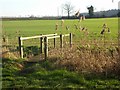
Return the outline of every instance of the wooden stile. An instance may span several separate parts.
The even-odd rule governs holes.
[[[44,50],[45,60],[47,60],[48,54],[48,40],[50,39],[54,39],[54,49],[56,46],[56,41],[55,43],[56,38],[60,38],[60,48],[63,48],[63,37],[69,36],[70,41],[69,39],[70,45],[71,48],[72,46],[72,33],[68,34],[66,34],[64,35],[60,34],[59,36],[55,36],[58,34],[41,35],[40,36],[26,37],[18,37],[19,43],[19,45],[20,57],[23,58],[23,42],[22,41],[27,39],[38,38],[39,38],[40,42],[40,53],[43,53],[43,39],[44,41]]]

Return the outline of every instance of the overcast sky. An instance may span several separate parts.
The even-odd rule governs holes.
[[[68,2],[72,3],[70,4],[74,6],[74,10],[76,11],[80,10],[81,14],[83,12],[88,12],[87,8],[86,7],[93,5],[94,8],[95,6],[95,11],[100,11],[112,9],[118,9],[118,3],[120,0],[114,0],[114,2],[111,1],[113,0],[0,0],[0,16],[27,16],[31,15],[38,16],[55,16],[62,15],[62,8],[61,10],[62,4],[66,4],[64,3]],[[64,10],[63,11],[64,13]]]

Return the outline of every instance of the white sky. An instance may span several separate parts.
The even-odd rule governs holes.
[[[93,5],[95,7],[95,11],[99,11],[113,9],[118,9],[118,3],[120,0],[114,0],[114,2],[111,1],[113,0],[0,0],[0,16],[26,16],[30,15],[39,16],[58,16],[58,12],[59,10],[59,15],[62,15],[62,8],[61,10],[62,4],[66,4],[64,3],[68,2],[72,3],[70,4],[74,6],[74,10],[76,11],[80,10],[80,12],[88,12],[87,8],[85,8],[91,5]],[[64,13],[64,10],[63,11]],[[64,14],[65,16],[65,13]]]

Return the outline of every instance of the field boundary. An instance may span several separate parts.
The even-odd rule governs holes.
[[[48,40],[50,39],[54,39],[54,49],[56,46],[56,38],[60,38],[60,48],[64,47],[63,46],[63,37],[65,37],[69,36],[69,43],[71,48],[72,46],[72,33],[68,34],[63,34],[65,35],[61,34],[59,36],[56,32],[55,34],[51,34],[43,35],[42,34],[38,36],[24,37],[18,37],[19,48],[20,58],[23,58],[23,41],[26,40],[30,39],[39,38],[40,40],[40,53],[44,53],[43,52],[42,48],[44,47],[44,49],[45,60],[47,60],[48,54]],[[42,43],[44,42],[44,46],[43,45]]]

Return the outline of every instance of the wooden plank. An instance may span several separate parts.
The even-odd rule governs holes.
[[[48,39],[59,38],[61,36],[50,36],[52,37],[48,37]]]
[[[48,54],[48,38],[46,36],[44,39],[44,50],[45,60],[47,60]]]
[[[41,38],[43,36],[33,36],[31,37],[22,37],[21,40],[24,40],[37,38]]]
[[[23,58],[23,43],[20,36],[19,38],[18,36],[19,48],[20,57]]]
[[[53,34],[43,35],[41,36],[46,37],[57,35],[57,33]]]
[[[21,40],[24,40],[37,38],[45,37],[48,36],[46,37],[51,36],[57,35],[57,32],[56,34],[52,34],[44,35],[40,36],[42,35],[37,36],[27,37],[22,37]]]

